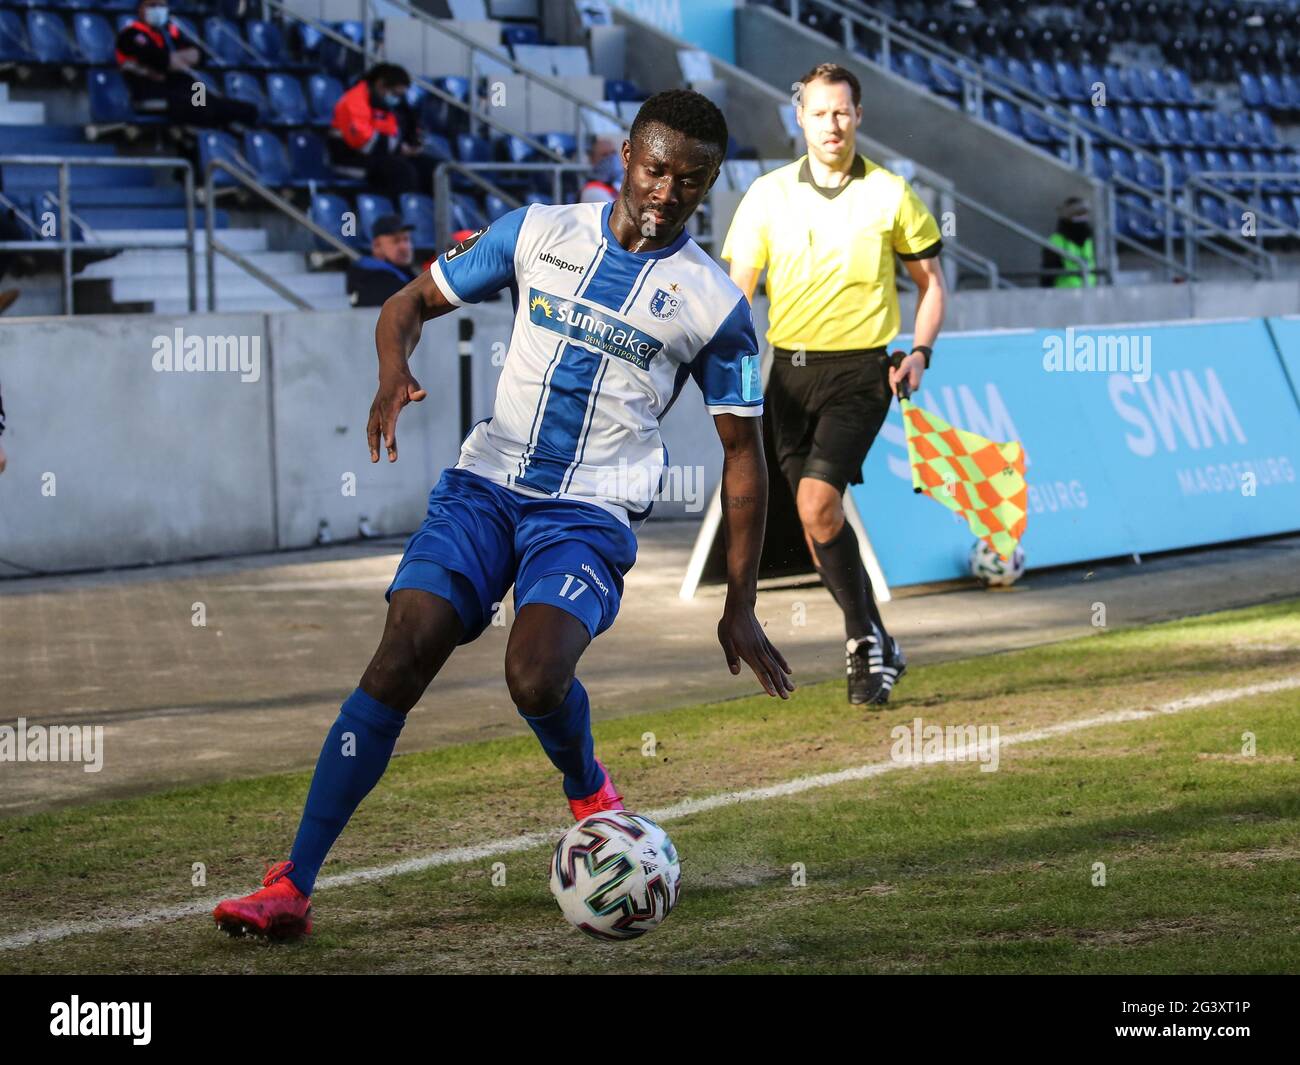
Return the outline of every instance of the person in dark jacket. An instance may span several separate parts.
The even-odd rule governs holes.
[[[165,113],[175,123],[199,127],[256,126],[259,111],[252,104],[218,95],[199,81],[194,72],[200,57],[199,45],[172,20],[165,0],[140,0],[135,19],[122,28],[116,39],[115,56],[136,109],[147,114]]]
[[[1040,287],[1072,288],[1097,286],[1095,271],[1096,259],[1090,215],[1087,203],[1081,197],[1069,197],[1058,209],[1058,218],[1055,230],[1049,239],[1053,249],[1043,249]],[[1078,260],[1082,260],[1087,266],[1081,270]],[[1067,260],[1066,255],[1074,257]]]
[[[411,269],[414,253],[410,234],[412,227],[403,223],[397,215],[388,215],[377,219],[372,230],[371,255],[358,259],[349,266],[347,277],[347,290],[354,307],[380,307],[391,296],[407,285],[416,276]]]
[[[331,160],[335,166],[363,171],[370,190],[387,197],[395,204],[402,193],[411,192],[430,194],[436,161],[424,152],[417,123],[404,99],[412,81],[405,69],[395,64],[379,63],[370,69],[362,80],[342,95],[335,107],[328,143]]]

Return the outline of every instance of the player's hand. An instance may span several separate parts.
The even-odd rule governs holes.
[[[769,641],[751,606],[746,604],[735,606],[729,600],[718,626],[718,637],[731,673],[738,676],[741,671],[740,664],[742,660],[750,667],[768,695],[787,699],[795,689],[790,677],[792,671],[781,654]]]
[[[891,390],[894,396],[898,396],[898,382],[906,376],[907,380],[907,390],[914,395],[920,386],[925,367],[925,357],[919,353],[913,353],[902,357],[901,362],[889,371],[889,382]],[[902,352],[894,352],[895,357],[900,356]]]
[[[396,426],[398,416],[402,408],[409,403],[422,401],[427,394],[407,369],[382,377],[370,411],[367,428],[367,436],[372,464],[378,462],[380,441],[382,435],[390,463],[397,461]]]

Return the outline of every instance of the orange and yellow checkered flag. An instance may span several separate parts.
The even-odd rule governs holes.
[[[926,494],[949,509],[964,516],[972,532],[1005,560],[1010,558],[1027,525],[1027,493],[1025,451],[1018,441],[998,444],[972,432],[954,428],[940,418],[900,397],[915,491]]]

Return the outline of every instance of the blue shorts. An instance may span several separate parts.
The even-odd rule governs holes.
[[[430,592],[452,602],[465,628],[462,644],[476,639],[492,621],[494,611],[514,584],[516,611],[529,603],[549,603],[579,618],[593,639],[612,624],[619,610],[624,576],[636,561],[636,535],[615,517],[595,505],[561,499],[525,496],[464,469],[448,468],[430,494],[426,519],[410,539],[386,598],[399,589],[412,588]]]

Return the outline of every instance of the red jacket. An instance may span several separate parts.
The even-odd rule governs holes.
[[[333,125],[349,148],[365,153],[370,152],[377,137],[384,136],[396,139],[400,133],[397,116],[392,112],[376,108],[371,105],[369,84],[363,80],[342,95],[335,106],[333,117]]]

